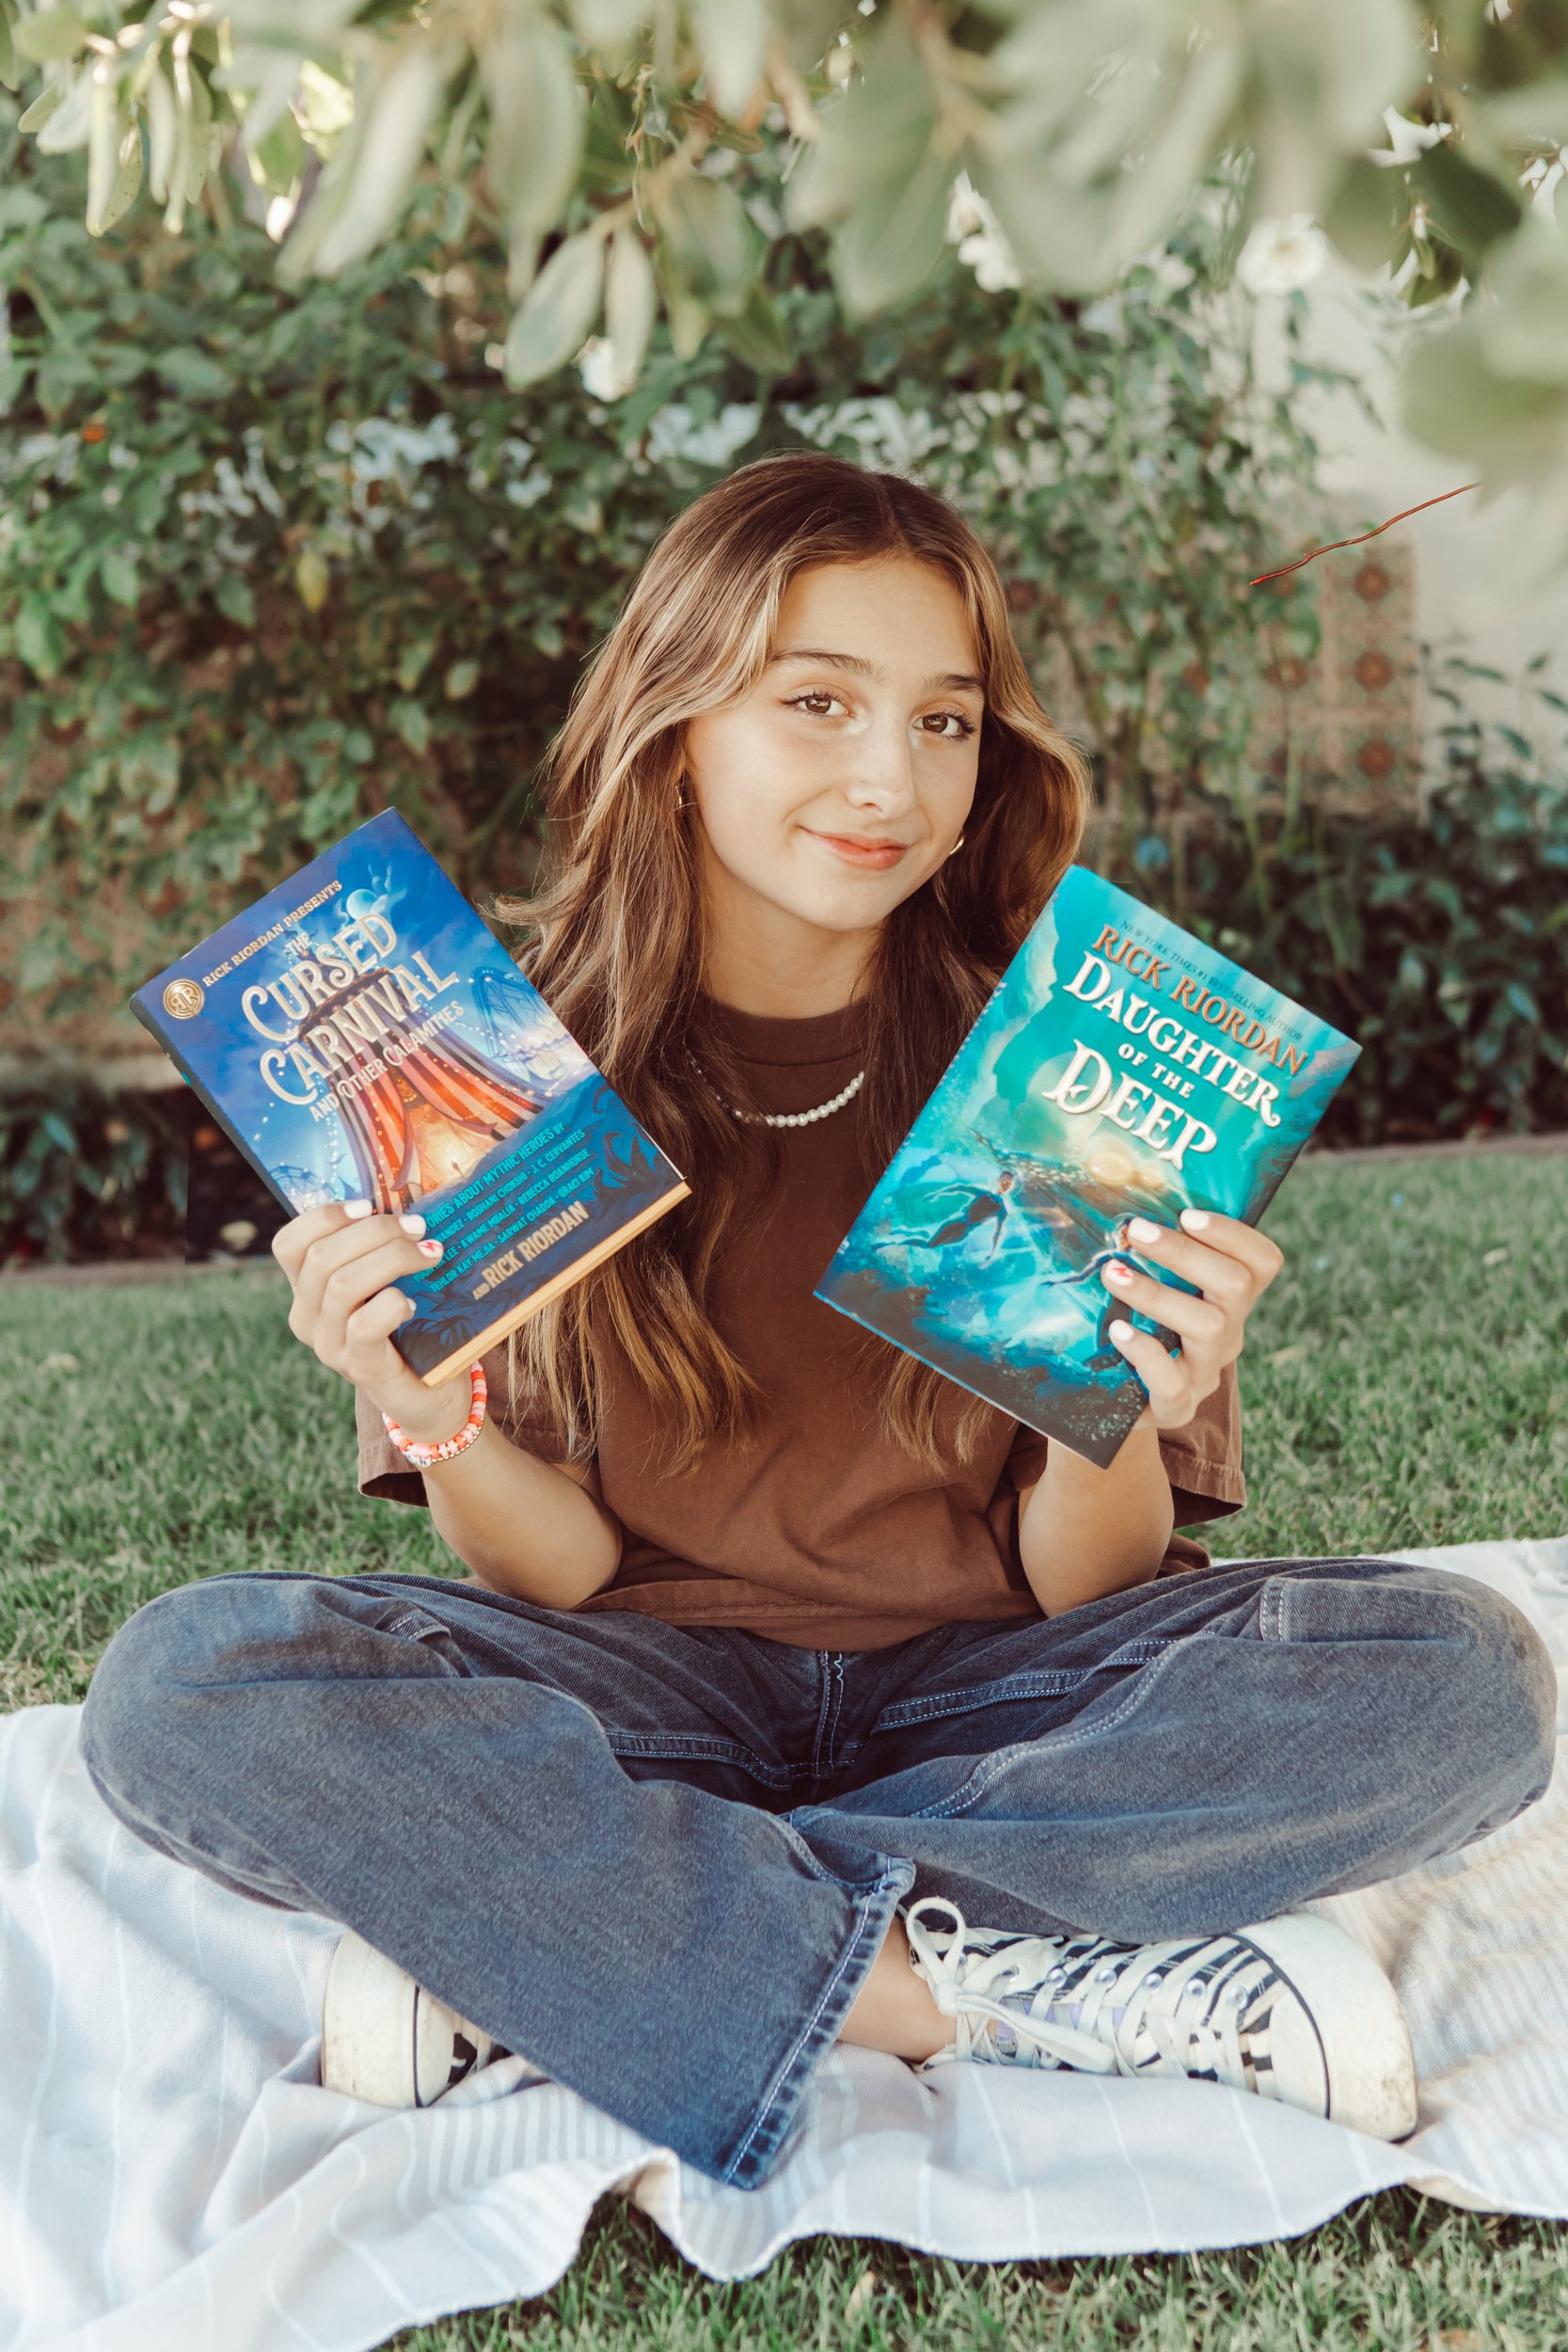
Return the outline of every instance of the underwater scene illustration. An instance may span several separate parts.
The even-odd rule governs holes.
[[[322,1202],[363,1197],[380,1213],[418,1208],[444,1251],[436,1267],[398,1279],[418,1311],[395,1331],[392,1342],[427,1381],[442,1379],[689,1191],[682,1178],[397,811],[371,818],[136,991],[131,1006],[277,1197],[294,1215]]]
[[[1125,1224],[1137,1215],[1169,1227],[1189,1205],[1255,1223],[1361,1051],[1350,1038],[1087,868],[1073,865],[1058,885],[826,1269],[815,1295],[1033,1428],[1103,1467],[1113,1459],[1148,1401],[1143,1382],[1109,1336],[1109,1322],[1123,1315],[1174,1349],[1177,1334],[1117,1299],[1100,1277],[1113,1256],[1187,1292],[1194,1289],[1130,1247]]]

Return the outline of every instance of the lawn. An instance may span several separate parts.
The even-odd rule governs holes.
[[[1255,1314],[1242,1368],[1251,1504],[1211,1534],[1217,1556],[1329,1555],[1568,1531],[1568,1410],[1561,1370],[1568,1343],[1568,1154],[1303,1161],[1264,1220],[1286,1252],[1286,1268]],[[0,1594],[0,1708],[80,1699],[109,1635],[146,1598],[199,1575],[248,1567],[448,1574],[453,1564],[423,1515],[359,1498],[355,1486],[352,1398],[287,1331],[287,1285],[271,1263],[187,1280],[83,1288],[0,1284],[9,1461]],[[819,2238],[787,2251],[755,2280],[718,2284],[688,2265],[642,2217],[615,2199],[599,2206],[575,2264],[550,2296],[400,2333],[397,2352],[483,2352],[525,2342],[539,2352],[773,2352],[773,2347],[935,2346],[1146,2352],[1282,2352],[1302,2345],[1389,2347],[1389,2352],[1556,2352],[1568,2340],[1567,2224],[1470,2213],[1402,2189],[1364,2199],[1300,2239],[1213,2252],[986,2265],[930,2260],[879,2242]]]

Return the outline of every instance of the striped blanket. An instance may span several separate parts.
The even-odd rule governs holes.
[[[1213,2084],[954,2066],[925,2081],[891,2057],[839,2048],[814,2078],[803,2136],[767,2186],[750,2193],[715,2185],[559,2086],[519,2083],[520,2060],[501,2059],[426,2112],[383,2112],[323,2090],[317,2079],[321,1995],[336,1925],[248,1903],[140,1845],[100,1803],[79,1760],[77,1707],[40,1705],[0,1720],[0,2352],[357,2352],[417,2322],[546,2291],[570,2265],[594,2201],[611,2188],[634,2198],[692,2263],[718,2279],[755,2273],[790,2241],[821,2233],[882,2236],[923,2250],[978,2260],[1201,2249],[1297,2236],[1363,2195],[1401,2182],[1464,2205],[1568,2219],[1568,1772],[1528,1812],[1481,1842],[1400,1878],[1305,1906],[1338,1920],[1372,1950],[1397,1984],[1409,2018],[1421,2086],[1420,2128],[1400,2147]],[[1400,1555],[1478,1576],[1526,1610],[1557,1659],[1568,1731],[1568,1540],[1474,1544]]]

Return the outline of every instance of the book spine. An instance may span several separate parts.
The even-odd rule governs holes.
[[[132,1011],[179,1070],[213,1119],[267,1186],[291,1218],[298,1213],[295,1205],[280,1188],[273,1173],[244,1135],[239,1132],[221,1106],[203,1087],[169,1035],[152,1019],[135,995],[130,1000]]]

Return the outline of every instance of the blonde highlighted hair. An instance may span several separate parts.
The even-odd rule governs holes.
[[[849,1107],[867,1187],[890,1158],[1079,846],[1089,805],[1088,765],[1041,708],[1010,630],[1004,587],[990,555],[961,515],[924,486],[812,450],[765,455],[705,492],[670,525],[635,577],[613,628],[585,666],[541,773],[547,836],[532,895],[499,894],[488,912],[534,934],[515,961],[692,1187],[692,1195],[508,1336],[512,1395],[556,1422],[570,1459],[586,1460],[599,1441],[596,1338],[611,1337],[652,1402],[668,1476],[697,1468],[710,1443],[746,1444],[763,1429],[768,1398],[711,1324],[704,1303],[728,1223],[749,1176],[778,1177],[783,1159],[776,1131],[734,1120],[714,1101],[688,1059],[695,1051],[731,1104],[752,1103],[743,1069],[701,1017],[705,964],[695,805],[678,811],[687,723],[750,693],[768,658],[785,589],[808,566],[901,555],[941,570],[964,601],[985,693],[975,794],[960,850],[887,916],[868,968],[864,1085]],[[868,1375],[885,1435],[937,1475],[951,1459],[938,1427],[959,1391],[942,1375],[869,1331],[852,1361]],[[997,1419],[997,1408],[971,1398],[945,1442],[967,1464]]]

